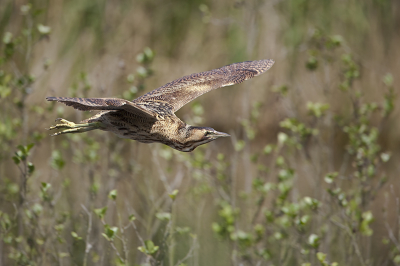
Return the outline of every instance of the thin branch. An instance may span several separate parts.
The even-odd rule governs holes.
[[[145,243],[143,239],[139,233],[139,232],[134,222],[135,221],[131,221],[131,223],[139,240],[144,247],[145,245]]]
[[[388,232],[390,240],[391,240],[396,247],[396,248],[400,253],[400,244],[398,240],[396,238],[393,232],[388,223],[389,222],[385,222],[385,226]]]
[[[194,251],[197,245],[196,246],[197,242],[197,238],[195,235],[193,238],[192,244],[190,249],[184,258],[181,259],[174,265],[177,266],[181,264],[188,259],[193,256]]]
[[[113,241],[109,241],[109,242],[111,246],[114,250],[116,253],[118,257],[121,261],[126,262],[126,261],[121,255],[118,250],[115,246]]]
[[[366,263],[365,263],[358,245],[354,235],[348,227],[343,225],[336,221],[332,219],[330,219],[330,221],[339,227],[345,230],[347,234],[351,237],[352,243],[356,252],[357,255],[359,259],[361,264],[364,266],[366,266]]]
[[[129,265],[128,264],[128,255],[129,251],[127,247],[127,242],[125,237],[124,236],[124,227],[122,226],[121,217],[121,216],[116,205],[116,203],[114,200],[114,206],[117,211],[118,218],[120,230],[121,230],[121,237],[119,238],[122,243],[124,252],[125,260],[125,264]]]
[[[86,245],[84,259],[83,265],[86,266],[87,264],[87,258],[88,254],[90,251],[92,247],[92,244],[90,244],[89,240],[92,228],[92,218],[91,214],[83,204],[81,204],[81,206],[88,216],[88,227],[86,237]]]

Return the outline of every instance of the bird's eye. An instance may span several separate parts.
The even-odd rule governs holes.
[[[210,133],[211,132],[207,131],[204,136],[208,136]]]

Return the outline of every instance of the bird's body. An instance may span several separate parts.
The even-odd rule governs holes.
[[[97,110],[102,111],[88,119],[76,124],[63,119],[57,119],[62,122],[49,129],[66,129],[53,135],[69,133],[78,133],[98,129],[112,132],[122,138],[126,138],[145,143],[160,142],[180,151],[186,152],[193,151],[196,147],[221,137],[229,136],[228,134],[216,131],[211,128],[190,126],[179,119],[174,113],[187,103],[208,91],[221,87],[236,84],[265,72],[273,65],[274,60],[262,60],[258,61],[251,61],[233,64],[217,69],[205,72],[189,75],[169,83],[132,101],[113,98],[78,98],[56,97],[47,97],[47,100],[62,102],[79,110],[86,111]]]
[[[138,141],[144,143],[160,142],[172,147],[175,149],[183,151],[190,151],[191,147],[191,143],[187,141],[187,137],[186,135],[189,126],[178,118],[175,114],[166,116],[161,116],[157,119],[152,119],[140,117],[125,111],[106,111],[98,116],[90,119],[86,122],[101,122],[101,127],[98,128],[105,131],[109,131],[120,137]]]

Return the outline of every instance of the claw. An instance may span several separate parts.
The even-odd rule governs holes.
[[[50,136],[57,136],[62,134],[71,133],[79,133],[88,131],[93,130],[99,128],[100,124],[96,122],[95,123],[91,123],[77,124],[74,123],[62,118],[57,118],[55,121],[60,123],[46,129],[48,130],[61,129],[65,129],[61,131],[53,134]]]
[[[56,122],[60,121],[62,123],[73,123],[65,119],[61,118],[56,118],[55,121]]]
[[[69,121],[62,118],[58,118],[54,121],[56,122],[60,122],[60,124],[56,124],[55,126],[51,126],[51,127],[47,129],[49,130],[65,128],[70,129],[75,128],[78,126],[74,123]]]

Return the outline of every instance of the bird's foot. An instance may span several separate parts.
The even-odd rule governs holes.
[[[54,121],[56,122],[60,122],[55,125],[56,126],[51,126],[51,127],[47,129],[49,130],[65,128],[69,129],[77,127],[76,126],[76,124],[65,119],[61,118],[58,118]]]
[[[51,135],[51,136],[55,136],[68,133],[80,133],[92,130],[99,128],[99,124],[98,122],[88,123],[77,124],[61,118],[58,118],[54,121],[59,122],[59,123],[54,126],[52,126],[47,130],[61,129],[65,129],[61,131]]]

